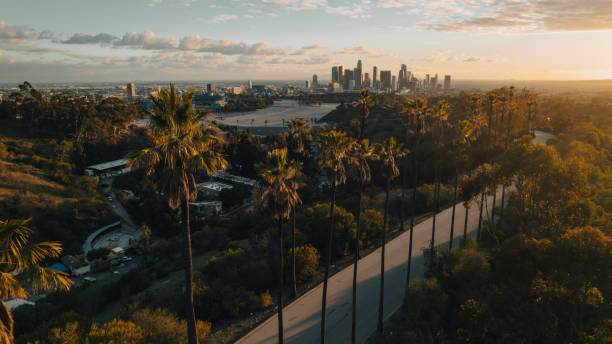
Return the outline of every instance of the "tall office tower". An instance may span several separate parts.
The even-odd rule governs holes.
[[[391,84],[391,88],[393,91],[397,90],[397,84],[398,86],[397,82],[395,74],[394,76],[393,74]]]
[[[253,84],[252,81],[253,80],[248,80],[248,88],[251,89],[252,89]]]
[[[216,89],[216,85],[213,83],[208,83],[207,86],[207,92],[210,93],[214,93]]]
[[[352,80],[348,80],[347,90],[348,89],[355,89],[356,87],[356,85],[355,80],[351,79]]]
[[[335,83],[339,82],[338,72],[338,68],[337,66],[333,66],[332,69],[332,74],[331,81],[332,79],[332,84]]]
[[[429,86],[430,82],[430,75],[428,74],[427,73],[424,80],[424,84],[423,87],[425,88]]]
[[[372,82],[372,86],[375,88],[377,87],[378,75],[378,69],[375,65],[373,68]]]
[[[350,84],[350,80],[355,80],[354,77],[354,70],[352,70],[348,69],[344,71],[344,79],[343,77],[344,86],[342,86],[346,89],[350,89],[349,82]],[[354,89],[354,86],[353,87]]]
[[[354,80],[355,78],[356,88],[361,88],[362,86],[362,78],[363,74],[362,65],[362,61],[360,60],[358,60],[357,67],[354,72],[355,75]]]
[[[451,87],[451,75],[445,75],[444,80],[444,89],[450,89]]]
[[[344,75],[343,66],[338,66],[338,81],[340,85],[344,85]]]
[[[310,87],[311,89],[311,82],[310,80],[306,80],[305,83],[305,88],[309,89]]]
[[[437,86],[438,80],[438,75],[436,72],[434,79],[432,83],[432,86],[435,88]]]
[[[364,76],[363,82],[362,83],[362,87],[369,88],[370,88],[371,82],[369,77],[369,73],[365,73]]]
[[[385,70],[381,70],[380,73],[380,77],[381,85],[383,89],[390,89],[392,85],[391,84],[391,71]]]
[[[127,97],[130,98],[134,98],[136,95],[136,91],[134,83],[128,83],[127,86]]]
[[[314,87],[318,87],[318,78],[317,74],[313,74],[312,79],[312,86]]]

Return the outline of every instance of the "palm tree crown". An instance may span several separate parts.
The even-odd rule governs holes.
[[[214,146],[221,140],[213,131],[202,124],[207,114],[194,112],[191,108],[191,98],[193,94],[193,89],[180,96],[176,94],[176,90],[172,84],[169,90],[161,90],[158,95],[150,97],[154,104],[150,114],[151,121],[150,136],[153,142],[153,148],[144,149],[132,155],[130,165],[134,167],[145,168],[149,175],[155,174],[158,189],[166,198],[170,207],[176,210],[183,200],[196,198],[197,192],[195,177],[196,172],[203,171],[208,175],[213,175],[220,169],[227,168],[227,162],[223,155],[214,150]]]
[[[41,242],[33,244],[29,242],[32,231],[28,226],[30,219],[0,220],[0,296],[2,301],[12,298],[26,298],[31,293],[37,293],[58,290],[69,290],[73,283],[65,273],[37,265],[47,258],[58,258],[62,251],[61,244],[54,242]],[[11,314],[3,301],[0,308],[0,343],[13,343],[13,322]]]
[[[301,164],[288,158],[286,147],[269,152],[264,162],[256,164],[256,168],[259,172],[262,182],[257,184],[255,194],[260,201],[267,207],[272,210],[275,219],[284,219],[289,217],[292,207],[300,203],[301,201],[297,192],[299,185],[298,178],[301,173],[299,169]]]
[[[328,183],[338,185],[343,184],[346,180],[346,167],[345,162],[349,155],[348,154],[353,143],[352,139],[346,135],[346,133],[333,130],[322,133],[319,138],[320,153],[318,156],[318,161],[319,167],[327,169],[328,173],[327,174]]]
[[[296,119],[287,123],[289,129],[291,140],[293,144],[293,151],[296,153],[302,153],[304,150],[306,141],[311,139],[312,135],[310,133],[311,126],[306,121],[304,118],[296,118]]]

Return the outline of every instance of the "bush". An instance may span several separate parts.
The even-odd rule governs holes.
[[[163,308],[158,308],[154,311],[147,309],[143,309],[136,312],[131,316],[134,323],[143,329],[146,343],[153,344],[181,344],[187,342],[187,325],[185,320],[179,318],[174,314]],[[197,334],[200,341],[204,340],[211,330],[211,324],[207,322],[198,321],[196,325]]]
[[[302,231],[313,245],[324,255],[327,250],[327,243],[329,224],[329,218],[330,204],[317,204],[308,208],[302,213],[297,222],[304,224]],[[333,246],[332,255],[336,258],[341,258],[349,254],[353,249],[356,230],[356,225],[353,214],[349,213],[342,207],[336,205],[334,217]]]
[[[319,264],[320,255],[318,251],[314,246],[307,244],[308,245],[300,246],[296,247],[296,279],[297,283],[302,283],[308,280],[315,274]],[[292,257],[293,253],[293,249],[290,249],[288,255],[287,262],[291,262]],[[290,272],[291,264],[285,264]]]
[[[117,319],[115,319],[99,328],[95,323],[87,336],[87,343],[94,344],[124,343],[135,344],[144,344],[146,343],[143,329],[134,323]]]
[[[383,214],[376,210],[372,209],[367,209],[362,212],[360,220],[360,242],[362,248],[371,245],[375,243],[379,240],[381,234],[381,230],[383,226]]]

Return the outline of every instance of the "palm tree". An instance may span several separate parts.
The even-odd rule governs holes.
[[[139,240],[142,245],[143,245],[144,257],[144,262],[146,263],[148,256],[149,246],[151,238],[151,231],[149,227],[147,225],[143,224],[140,228],[138,232],[139,236]]]
[[[426,124],[425,119],[430,110],[427,105],[427,99],[418,99],[414,101],[409,100],[404,103],[400,113],[405,120],[406,126],[406,137],[414,135],[414,142],[412,146],[413,179],[412,186],[412,202],[411,207],[410,230],[409,247],[407,267],[407,285],[410,281],[412,256],[413,246],[413,231],[415,223],[416,209],[416,197],[418,182],[418,151],[422,134],[425,130]],[[403,208],[405,193],[405,183],[402,183],[402,206]],[[402,212],[400,222],[403,223],[403,214]]]
[[[311,127],[304,118],[299,118],[288,122],[288,126],[294,153],[296,157],[300,157],[304,158],[307,154],[305,147],[306,142],[312,139],[312,134],[310,133]],[[292,287],[293,297],[297,296],[296,269],[296,226],[295,207],[292,207]]]
[[[297,192],[299,185],[297,178],[300,174],[299,170],[300,164],[293,160],[289,160],[287,156],[287,148],[275,149],[267,155],[266,160],[262,163],[256,164],[256,167],[262,180],[256,187],[255,195],[264,205],[273,212],[273,216],[277,220],[279,233],[279,288],[278,321],[278,343],[283,344],[283,300],[284,278],[284,260],[283,237],[283,220],[289,217],[292,209],[301,201]]]
[[[330,226],[328,232],[327,258],[325,270],[322,301],[321,328],[321,343],[325,344],[326,326],[325,322],[326,314],[326,301],[329,272],[332,256],[332,239],[334,224],[334,212],[336,187],[346,182],[346,169],[345,162],[353,142],[345,133],[332,130],[331,131],[322,133],[319,137],[319,142],[320,152],[318,158],[318,165],[326,170],[327,176],[327,182],[330,186],[331,190],[330,205]]]
[[[449,112],[449,104],[443,100],[437,103],[435,111],[431,112],[429,118],[431,122],[432,133],[434,139],[435,149],[439,151],[433,155],[441,154],[440,147]],[[432,231],[430,249],[430,268],[434,267],[435,247],[436,216],[439,211],[440,176],[439,165],[442,160],[439,155],[435,160],[434,173],[434,195],[432,223]]]
[[[149,113],[151,121],[149,129],[149,135],[153,143],[153,147],[130,154],[130,167],[145,168],[148,176],[153,177],[160,193],[164,196],[171,209],[181,208],[182,220],[184,227],[184,261],[188,334],[189,344],[198,344],[195,316],[193,305],[193,278],[189,202],[196,199],[197,193],[195,177],[196,173],[201,171],[208,175],[213,175],[220,169],[226,168],[227,162],[221,154],[215,150],[217,143],[221,140],[214,133],[201,123],[206,120],[206,113],[195,113],[191,108],[191,101],[194,93],[193,88],[182,95],[178,95],[172,83],[169,90],[162,90],[156,95],[150,96],[153,106]]]
[[[360,110],[360,128],[359,139],[365,139],[365,123],[370,113],[370,107],[374,106],[375,100],[373,95],[368,89],[362,88],[357,98],[356,103]]]
[[[487,133],[489,145],[492,141],[491,142],[492,119],[494,111],[494,105],[496,101],[496,97],[495,93],[490,93],[488,96],[489,109],[488,110],[488,123],[487,127],[488,135]],[[492,223],[495,223],[495,215],[497,187],[495,186],[493,190],[493,197],[492,204],[491,219]]]
[[[369,143],[368,139],[364,139],[352,146],[350,153],[350,162],[359,185],[358,199],[357,222],[357,226],[355,239],[354,268],[353,274],[352,323],[352,330],[351,343],[356,344],[357,301],[357,270],[360,251],[360,241],[361,237],[360,226],[363,189],[365,184],[371,180],[371,174],[369,165],[369,161],[378,159],[378,157],[375,151],[375,146]]]
[[[386,236],[388,216],[388,208],[390,187],[391,181],[399,175],[399,171],[397,161],[403,158],[407,153],[407,152],[402,145],[397,143],[394,137],[391,137],[384,142],[384,144],[379,146],[378,157],[379,155],[382,165],[382,174],[385,180],[385,200],[384,207],[383,226],[381,236],[381,266],[380,289],[378,323],[378,332],[382,334],[383,328],[384,293],[385,261]]]
[[[311,128],[311,125],[307,123],[304,118],[296,118],[296,119],[287,123],[288,128],[292,145],[292,150],[297,155],[304,152],[306,142],[312,139],[312,136],[310,132]]]
[[[3,301],[10,298],[27,298],[30,292],[35,293],[57,290],[69,290],[73,282],[69,278],[67,274],[37,265],[46,258],[58,258],[62,251],[61,244],[54,242],[41,242],[33,244],[29,242],[32,232],[28,226],[30,219],[23,219],[4,220],[0,219],[0,291],[1,303],[0,312],[0,343],[7,344],[13,343],[13,321],[11,313]]]

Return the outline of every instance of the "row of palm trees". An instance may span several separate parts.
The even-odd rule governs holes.
[[[350,173],[359,184],[359,211],[357,217],[357,232],[354,258],[352,340],[356,342],[356,296],[357,267],[359,256],[359,231],[363,188],[371,179],[369,161],[379,160],[386,180],[383,228],[381,232],[382,257],[381,262],[381,288],[378,329],[382,332],[382,323],[384,292],[384,255],[388,217],[389,190],[392,182],[400,173],[398,165],[405,162],[405,158],[410,152],[413,170],[413,188],[410,233],[408,281],[410,280],[410,269],[419,161],[417,153],[426,134],[434,138],[436,147],[443,147],[446,131],[451,127],[448,120],[449,106],[444,100],[430,107],[425,99],[407,100],[403,103],[399,113],[404,120],[407,136],[413,138],[410,151],[391,137],[382,144],[372,144],[366,137],[366,122],[375,99],[368,91],[362,91],[356,103],[359,107],[361,121],[359,139],[354,139],[339,131],[323,131],[315,140],[319,148],[317,159],[318,166],[325,171],[326,181],[330,188],[330,217],[323,288],[321,323],[321,343],[325,342],[326,327],[325,316],[328,281],[332,255],[332,233],[334,226],[335,196],[337,187],[345,183]],[[193,305],[193,284],[189,212],[189,203],[196,197],[195,174],[201,171],[210,176],[228,165],[220,150],[221,138],[202,124],[206,116],[191,110],[192,91],[179,96],[172,84],[168,90],[163,90],[156,96],[152,98],[154,106],[150,112],[151,122],[149,133],[153,146],[130,155],[130,166],[144,168],[149,176],[155,179],[158,190],[166,199],[171,208],[181,210],[184,234],[185,296],[189,344],[197,343]],[[298,192],[302,176],[300,158],[305,159],[307,152],[305,143],[311,140],[310,127],[302,118],[289,123],[294,160],[286,148],[275,149],[267,154],[266,160],[256,166],[259,172],[260,180],[255,190],[261,204],[270,210],[278,224],[279,232],[279,343],[283,343],[283,287],[284,275],[283,222],[293,215],[292,236],[293,255],[292,259],[293,295],[297,294],[295,279],[295,209],[301,202]],[[481,125],[477,111],[473,111],[472,116],[459,127],[465,134],[466,148],[477,138]],[[439,209],[440,172],[436,167],[434,215]],[[432,230],[431,248],[433,253],[435,228],[435,224]],[[402,203],[404,199],[406,184],[402,181]],[[436,160],[436,166],[440,164],[442,160]],[[466,205],[472,200],[465,200]]]

